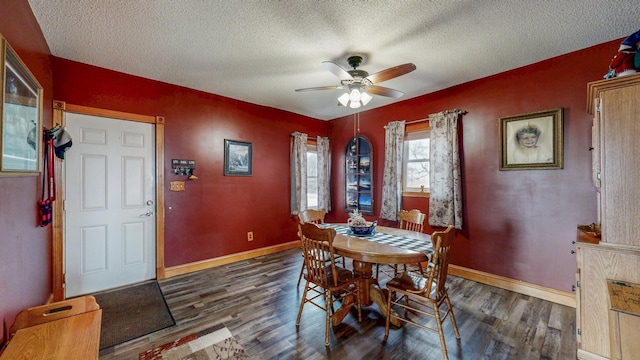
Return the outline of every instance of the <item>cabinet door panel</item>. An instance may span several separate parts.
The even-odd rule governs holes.
[[[604,242],[633,246],[640,246],[640,221],[630,221],[630,219],[640,219],[640,180],[640,155],[638,151],[638,143],[640,139],[640,103],[638,99],[640,92],[640,84],[621,88],[617,88],[605,91],[601,95],[600,131],[601,159],[601,193],[602,238]]]

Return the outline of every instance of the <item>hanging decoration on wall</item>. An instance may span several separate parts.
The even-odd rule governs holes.
[[[194,173],[196,166],[196,161],[194,160],[176,159],[172,159],[172,167],[174,175],[183,176],[188,176],[188,180],[193,180],[197,179]]]

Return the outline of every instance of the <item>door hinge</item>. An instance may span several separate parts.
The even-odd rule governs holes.
[[[580,335],[581,335],[581,330],[579,327],[577,330],[577,334]]]
[[[66,200],[63,200],[62,205],[62,210],[65,211],[66,211],[66,202],[67,204]]]
[[[576,285],[579,289],[581,286],[580,285],[580,281],[576,281]]]
[[[600,104],[597,104],[596,107],[596,109],[595,109],[597,113],[600,113]]]

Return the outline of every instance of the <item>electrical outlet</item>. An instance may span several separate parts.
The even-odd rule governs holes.
[[[247,233],[247,237],[248,241],[253,241],[253,232],[251,231]]]

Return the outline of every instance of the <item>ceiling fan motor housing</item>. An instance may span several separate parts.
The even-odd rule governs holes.
[[[348,70],[347,72],[355,79],[362,79],[367,77],[368,76],[369,76],[368,72],[367,72],[363,70],[359,70],[353,69],[355,70]]]
[[[361,65],[363,58],[360,56],[353,55],[355,56],[350,56],[347,60],[350,66],[354,69]]]

